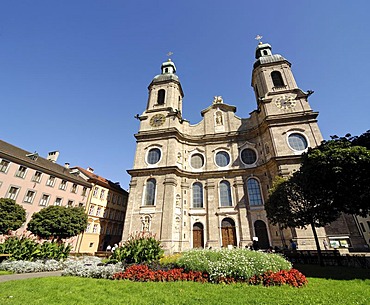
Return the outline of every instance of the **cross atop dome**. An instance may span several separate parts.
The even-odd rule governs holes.
[[[263,36],[259,35],[258,34],[255,38],[257,41],[258,39],[259,44],[262,44],[261,38],[262,40]]]

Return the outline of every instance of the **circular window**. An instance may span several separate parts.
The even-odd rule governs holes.
[[[150,149],[147,156],[147,160],[148,164],[154,164],[158,163],[161,157],[161,152],[159,148],[154,148]]]
[[[288,136],[288,140],[289,146],[293,149],[298,151],[302,151],[306,149],[308,146],[308,144],[306,138],[302,135],[298,133],[293,133]]]
[[[252,149],[247,148],[247,149],[242,150],[241,155],[242,162],[248,165],[254,164],[256,162],[257,158],[256,152]]]
[[[225,167],[225,166],[229,165],[230,161],[230,157],[228,153],[225,151],[221,151],[216,153],[215,161],[217,165],[217,166],[221,167]]]
[[[199,169],[203,167],[204,163],[204,158],[202,154],[196,153],[191,156],[191,166],[195,169]]]

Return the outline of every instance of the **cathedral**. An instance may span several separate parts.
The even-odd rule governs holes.
[[[131,177],[129,197],[123,236],[124,241],[134,232],[143,231],[151,232],[161,241],[166,253],[174,253],[193,248],[247,247],[255,240],[262,249],[272,246],[284,247],[292,238],[298,245],[299,249],[315,249],[314,237],[311,229],[282,229],[269,223],[263,205],[268,196],[268,191],[276,176],[287,176],[300,166],[300,156],[307,148],[319,145],[322,138],[317,122],[318,113],[312,110],[308,101],[311,91],[305,92],[297,86],[289,61],[279,54],[273,54],[270,44],[260,42],[256,49],[251,82],[256,97],[256,108],[247,119],[236,116],[236,107],[225,103],[221,96],[216,96],[209,107],[201,111],[202,120],[194,126],[182,116],[183,99],[184,95],[174,62],[169,60],[161,65],[161,74],[154,77],[149,86],[148,99],[145,111],[139,117],[140,127],[136,137],[137,145],[133,169],[127,170]],[[325,229],[319,228],[317,232],[320,239],[326,238]]]

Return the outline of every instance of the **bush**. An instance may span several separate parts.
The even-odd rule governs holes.
[[[238,281],[245,281],[255,275],[261,275],[268,271],[277,272],[281,270],[288,270],[292,268],[292,264],[279,255],[271,253],[266,253],[244,249],[230,249],[204,250],[194,249],[183,253],[181,257],[177,261],[177,265],[187,270],[199,271],[203,273],[208,273],[211,281],[219,283],[220,279],[231,278]]]
[[[150,233],[143,232],[139,232],[130,236],[123,246],[116,249],[113,253],[111,257],[112,259],[116,259],[121,262],[124,262],[128,264],[137,263],[135,264],[148,263],[158,260],[162,257],[164,251],[161,249],[160,241],[156,240],[154,236]]]
[[[0,270],[11,271],[9,272],[16,273],[27,273],[40,272],[63,270],[64,266],[63,262],[61,262],[54,260],[47,260],[45,261],[41,260],[37,260],[33,262],[20,260],[16,261],[7,260],[0,263]]]
[[[161,257],[159,261],[160,265],[164,266],[171,265],[176,265],[177,263],[177,262],[182,255],[181,253],[177,253],[177,254],[170,255],[166,255],[162,257]]]
[[[81,260],[73,260],[69,259],[64,263],[65,267],[62,273],[63,276],[74,276],[95,278],[112,279],[114,274],[118,272],[122,272],[124,270],[124,266],[120,263],[116,264],[110,264],[104,265],[101,259],[96,257],[86,257]]]
[[[67,258],[71,250],[71,246],[69,245],[59,244],[55,242],[44,241],[43,243],[39,243],[34,240],[27,237],[22,237],[12,236],[5,239],[4,243],[0,244],[0,253],[11,254],[10,260],[16,260],[33,261],[39,259],[52,259],[59,260]]]

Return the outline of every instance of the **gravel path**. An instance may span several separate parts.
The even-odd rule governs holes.
[[[1,275],[0,278],[0,282],[10,281],[13,280],[17,280],[33,278],[45,277],[60,276],[61,276],[62,272],[63,271],[54,271],[52,272],[47,272],[29,273],[15,274],[5,275]]]

